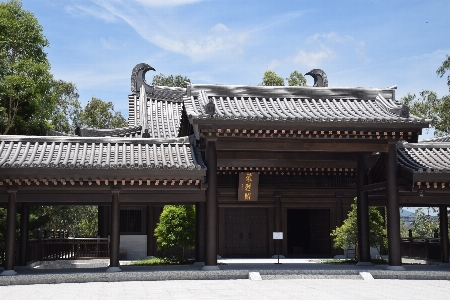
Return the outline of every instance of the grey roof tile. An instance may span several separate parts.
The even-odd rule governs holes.
[[[151,138],[171,138],[178,137],[179,133],[183,107],[183,98],[187,89],[174,87],[161,87],[155,86],[152,95],[147,95],[147,101],[148,131]],[[141,110],[139,100],[139,95],[129,95],[129,126],[140,126]]]
[[[95,169],[107,169],[111,168],[132,169],[136,168],[145,169],[174,169],[197,170],[206,168],[200,158],[195,156],[200,154],[189,142],[189,137],[170,139],[137,139],[115,138],[95,138],[51,137],[18,136],[2,136],[0,143],[0,168],[40,168]]]
[[[435,138],[427,139],[420,141],[418,142],[421,143],[438,142],[450,142],[450,135],[446,135],[448,136],[443,136]]]
[[[187,114],[191,120],[196,119],[206,119],[211,118],[206,112],[205,107],[208,103],[213,103],[215,107],[215,113],[212,118],[226,120],[254,120],[306,122],[376,122],[419,123],[428,124],[429,121],[409,114],[408,108],[393,100],[387,99],[382,95],[387,93],[382,90],[374,90],[380,93],[371,92],[375,97],[367,99],[355,98],[353,94],[345,97],[345,91],[331,93],[330,89],[310,88],[275,87],[225,86],[193,86],[191,90],[191,96],[184,97],[184,102]],[[343,96],[340,98],[332,98],[336,94]],[[317,89],[323,93],[321,98]],[[314,98],[310,95],[319,96]],[[350,88],[348,93],[352,92]]]
[[[435,143],[429,142],[427,143],[422,142],[418,143],[398,143],[398,159],[399,165],[413,172],[422,173],[426,172],[431,173],[431,172],[438,173],[444,172],[445,173],[450,173],[450,143],[443,143],[445,142]]]
[[[109,129],[104,129],[84,128],[80,128],[80,133],[82,137],[140,137],[141,135],[142,128],[139,124],[139,126],[133,126],[121,128]]]

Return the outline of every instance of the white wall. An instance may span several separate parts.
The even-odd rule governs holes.
[[[120,250],[127,250],[127,255],[128,260],[137,260],[145,258],[147,255],[147,235],[120,235]]]

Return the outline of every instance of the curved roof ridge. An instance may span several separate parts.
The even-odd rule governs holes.
[[[140,135],[142,128],[141,124],[136,126],[130,126],[121,128],[107,129],[85,128],[80,128],[80,136],[85,137],[112,137],[119,136],[117,137],[125,136],[129,137],[138,134]]]
[[[427,139],[419,141],[419,143],[429,143],[438,142],[440,143],[445,142],[449,142],[450,144],[450,135],[446,135],[446,136],[437,137],[429,139]]]

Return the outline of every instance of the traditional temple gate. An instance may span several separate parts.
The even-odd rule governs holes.
[[[188,85],[187,89],[148,86],[144,78],[145,72],[154,68],[140,63],[133,69],[128,128],[102,130],[81,128],[77,130],[78,137],[3,137],[0,152],[0,192],[0,202],[8,203],[8,229],[6,241],[6,271],[12,271],[13,219],[17,202],[36,203],[99,204],[99,233],[106,236],[108,217],[111,222],[111,267],[118,268],[120,205],[141,206],[146,213],[145,232],[151,232],[160,210],[154,206],[172,203],[195,203],[197,212],[196,245],[196,260],[205,262],[205,270],[217,269],[217,254],[228,256],[272,256],[275,252],[271,232],[284,232],[282,251],[284,255],[334,255],[327,232],[341,224],[355,195],[358,199],[359,258],[362,264],[370,262],[368,235],[368,205],[387,206],[389,249],[389,264],[395,268],[401,267],[398,203],[413,203],[414,182],[442,184],[435,177],[404,183],[412,177],[397,167],[401,156],[397,149],[399,140],[416,143],[422,129],[428,127],[429,121],[410,115],[407,107],[395,102],[395,89],[336,88],[320,87],[272,87],[205,85]],[[246,189],[243,198],[239,196],[238,177],[241,172],[259,174],[259,184],[252,185],[252,197]],[[427,195],[427,203],[447,205],[450,201]],[[295,226],[309,228],[298,236]],[[26,233],[26,209],[22,229]],[[156,247],[148,238],[148,249]],[[21,238],[21,246],[27,239],[25,233]],[[303,220],[299,225],[294,220],[298,217]]]

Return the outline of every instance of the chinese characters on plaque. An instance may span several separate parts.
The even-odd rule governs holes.
[[[257,201],[258,197],[259,174],[255,172],[240,172],[239,175],[238,197],[238,201]]]

